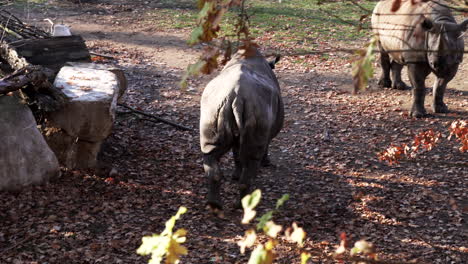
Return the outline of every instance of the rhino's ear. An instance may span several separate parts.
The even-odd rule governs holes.
[[[268,64],[270,65],[271,69],[275,69],[275,64],[278,63],[281,57],[281,56],[279,53],[277,56],[276,54],[275,60],[269,61]]]
[[[421,24],[423,29],[427,31],[429,31],[429,30],[433,29],[434,25],[434,24],[431,19],[425,18],[424,18],[423,22]]]
[[[463,30],[463,32],[467,30],[468,28],[468,19],[464,20],[461,24],[460,22],[460,28],[462,32]]]

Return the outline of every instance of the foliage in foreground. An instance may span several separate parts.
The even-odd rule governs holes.
[[[175,216],[173,216],[166,222],[164,231],[160,234],[154,234],[151,236],[146,236],[142,238],[142,245],[137,249],[137,253],[141,255],[151,255],[150,264],[160,264],[165,256],[165,264],[172,264],[179,263],[180,257],[187,254],[188,250],[180,244],[185,243],[187,231],[184,229],[179,229],[175,232],[172,232],[176,222],[187,210],[187,208],[181,206]]]
[[[253,248],[249,257],[248,264],[272,264],[276,258],[275,248],[283,241],[288,241],[296,244],[297,248],[302,249],[306,236],[306,232],[294,222],[291,226],[285,229],[273,221],[273,216],[285,203],[289,199],[289,195],[285,194],[277,201],[275,209],[269,211],[260,217],[256,218],[257,221],[256,228],[249,228],[245,233],[244,237],[238,243],[241,253],[244,254],[248,248]],[[189,251],[184,247],[180,245],[186,241],[187,230],[183,229],[178,229],[175,233],[173,231],[176,221],[188,210],[184,207],[180,207],[176,215],[166,222],[166,229],[160,234],[143,237],[142,244],[136,252],[141,255],[153,255],[149,261],[150,264],[159,264],[165,259],[164,264],[178,264],[182,255],[186,255]],[[391,263],[384,260],[379,260],[372,243],[362,240],[357,241],[352,248],[348,248],[348,240],[346,234],[342,233],[340,236],[341,240],[340,244],[330,258],[339,262],[348,261],[354,261],[364,263]],[[260,202],[261,198],[261,191],[258,189],[241,199],[244,212],[242,224],[249,225],[254,220],[257,213],[255,209]],[[301,250],[301,264],[306,264],[313,254],[304,250]],[[259,239],[260,234],[264,235],[268,238],[266,242],[261,243]]]

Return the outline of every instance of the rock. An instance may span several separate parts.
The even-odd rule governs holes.
[[[25,105],[20,103],[18,98],[11,96],[0,96],[0,139],[2,139],[0,155],[0,190],[16,190],[28,185],[41,183],[59,174],[59,165],[56,157],[37,128],[37,124],[30,109]]]
[[[56,154],[61,164],[69,168],[88,168],[95,167],[97,162],[97,157],[102,141],[110,135],[115,117],[115,113],[117,101],[126,85],[117,74],[109,70],[93,68],[92,64],[74,64],[74,66],[66,66],[62,68],[55,79],[54,86],[60,88],[69,99],[64,108],[58,111],[49,113],[47,117],[46,140]]]

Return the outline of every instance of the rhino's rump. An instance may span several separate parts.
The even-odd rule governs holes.
[[[276,79],[272,80],[270,76],[253,71],[248,65],[242,64],[236,64],[224,69],[221,74],[210,82],[205,89],[202,96],[201,105],[200,128],[201,137],[200,138],[201,148],[203,153],[208,153],[216,148],[229,148],[233,140],[243,135],[255,141],[259,144],[265,144],[270,138],[276,122],[276,114],[279,106],[280,94]]]

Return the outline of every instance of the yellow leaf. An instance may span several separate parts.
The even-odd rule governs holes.
[[[265,245],[265,249],[268,251],[270,251],[274,249],[274,246],[275,248],[277,244],[278,246],[278,241],[274,239],[269,239],[267,243]]]
[[[275,238],[282,229],[282,226],[278,225],[277,225],[272,221],[268,221],[265,225],[264,230],[267,235],[273,238]]]
[[[346,251],[346,240],[341,240],[340,245],[336,250],[335,249],[334,255],[337,256],[344,254]]]
[[[240,247],[240,250],[243,255],[245,253],[245,249],[254,245],[255,242],[257,237],[255,230],[251,229],[250,229],[248,230],[247,230],[243,239],[237,243]]]
[[[302,228],[298,227],[296,223],[294,221],[293,226],[293,231],[291,234],[289,230],[286,232],[286,237],[290,240],[299,244],[299,246],[302,246],[303,242],[304,238],[305,240],[306,235],[305,231]]]
[[[247,224],[255,217],[256,213],[256,211],[252,209],[248,208],[247,208],[245,209],[244,210],[244,216],[241,223],[243,224]]]
[[[310,259],[311,255],[310,253],[302,252],[301,255],[301,264],[306,264],[309,259]]]
[[[187,248],[186,248],[178,243],[175,239],[171,239],[169,246],[167,250],[167,254],[165,263],[168,264],[174,264],[178,263],[181,255],[186,255],[188,252]]]
[[[374,248],[373,244],[364,240],[360,240],[355,243],[353,248],[351,250],[350,255],[352,256],[360,253],[369,254],[374,253]]]

